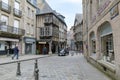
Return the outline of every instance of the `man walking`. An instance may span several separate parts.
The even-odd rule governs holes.
[[[18,56],[19,51],[18,46],[15,46],[14,50],[13,48],[14,54],[12,58],[13,60],[16,55],[16,59],[18,59],[19,55]]]
[[[44,45],[43,52],[43,54],[47,54],[47,49]]]

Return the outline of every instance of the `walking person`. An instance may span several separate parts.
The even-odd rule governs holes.
[[[44,53],[42,54],[47,54],[47,49],[45,45],[42,51]]]
[[[16,59],[20,58],[19,57],[19,51],[18,46],[15,46],[14,50],[13,48],[14,55],[12,57],[13,60],[16,55]]]

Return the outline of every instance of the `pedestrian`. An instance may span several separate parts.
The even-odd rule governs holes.
[[[20,58],[19,57],[19,51],[18,46],[15,46],[14,50],[13,48],[14,55],[12,57],[13,60],[16,55],[16,59]]]
[[[44,53],[42,54],[47,54],[47,49],[45,45],[42,51]]]
[[[37,49],[36,52],[37,55],[40,54],[39,51],[39,49]]]

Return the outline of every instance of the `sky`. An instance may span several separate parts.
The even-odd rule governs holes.
[[[59,13],[63,15],[64,17],[65,15],[65,21],[68,27],[68,31],[71,27],[72,26],[74,25],[75,14],[78,13],[82,13],[82,0],[46,0],[52,9],[57,11]]]

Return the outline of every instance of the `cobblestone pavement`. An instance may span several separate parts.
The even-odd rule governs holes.
[[[39,59],[38,61],[39,75],[39,80],[112,80],[110,79],[102,73],[88,63],[86,61],[82,55],[78,54],[76,56],[76,54],[72,56],[71,55],[65,56],[53,56]],[[33,75],[34,67],[34,62],[36,61],[30,60],[32,61],[21,62],[21,76],[16,76],[17,65],[16,63],[3,65],[0,65],[0,80],[35,80]]]

